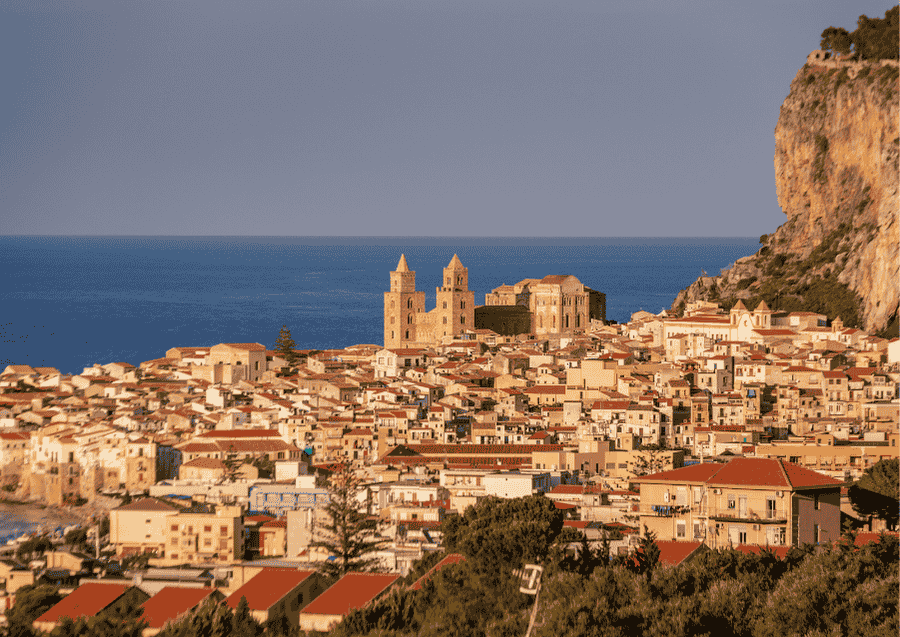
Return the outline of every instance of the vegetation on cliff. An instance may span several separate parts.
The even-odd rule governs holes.
[[[869,18],[864,15],[859,16],[857,27],[852,33],[843,28],[829,27],[823,31],[821,38],[821,49],[860,60],[900,59],[900,39],[897,34],[900,29],[900,6],[895,6],[885,12],[885,18]]]

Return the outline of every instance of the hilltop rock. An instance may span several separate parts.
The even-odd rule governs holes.
[[[790,93],[782,105],[775,132],[776,150],[774,161],[778,201],[788,220],[771,235],[761,237],[762,248],[754,255],[741,259],[717,277],[702,277],[677,295],[672,309],[678,313],[687,301],[701,299],[716,301],[728,307],[741,298],[750,308],[763,299],[775,310],[821,312],[832,318],[841,317],[845,324],[876,332],[896,324],[900,296],[898,227],[898,159],[900,155],[900,132],[898,128],[898,68],[895,61],[847,64],[821,61],[810,55],[811,63],[804,66],[792,81]]]

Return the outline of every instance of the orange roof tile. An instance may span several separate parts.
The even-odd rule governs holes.
[[[149,628],[162,628],[166,623],[175,619],[195,607],[213,593],[213,589],[205,588],[188,588],[172,586],[166,586],[142,605],[143,611],[142,617],[147,623]]]
[[[75,619],[88,616],[94,616],[114,602],[125,593],[130,586],[126,584],[110,584],[93,582],[83,584],[36,619],[35,623],[57,623],[64,617]]]
[[[264,568],[226,599],[225,603],[232,609],[236,609],[242,597],[246,597],[250,610],[268,610],[315,572],[310,570],[301,570],[286,568]]]
[[[363,607],[400,579],[400,575],[388,574],[364,573],[353,572],[347,574],[308,605],[302,612],[306,614],[337,615],[346,615],[351,610]]]

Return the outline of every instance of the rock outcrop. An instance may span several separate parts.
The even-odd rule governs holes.
[[[702,277],[680,293],[672,306],[677,313],[687,301],[701,299],[717,301],[727,307],[741,298],[750,308],[763,298],[773,310],[814,311],[840,318],[847,324],[875,332],[896,325],[900,287],[897,270],[900,259],[900,227],[898,223],[898,159],[900,155],[900,132],[898,128],[898,68],[895,60],[872,64],[834,65],[807,64],[796,74],[775,128],[776,150],[774,161],[778,201],[788,220],[771,235],[761,237],[762,248],[754,255],[742,258],[718,277]]]

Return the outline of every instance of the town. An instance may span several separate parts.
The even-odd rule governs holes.
[[[442,553],[443,521],[489,498],[513,499],[542,494],[587,543],[609,542],[615,555],[632,556],[649,534],[656,540],[662,564],[678,564],[711,549],[783,552],[805,544],[834,544],[851,525],[861,541],[896,527],[896,520],[860,513],[849,487],[877,465],[898,459],[900,338],[888,341],[818,313],[773,311],[766,305],[688,303],[681,316],[637,311],[626,324],[605,321],[605,297],[571,276],[554,274],[495,288],[477,308],[466,269],[455,254],[444,271],[431,312],[403,255],[384,294],[384,346],[365,344],[327,351],[297,350],[286,327],[274,349],[258,343],[180,344],[153,361],[97,364],[71,376],[47,367],[8,365],[0,375],[0,477],[6,498],[87,513],[79,548],[59,541],[32,560],[16,560],[25,538],[8,537],[0,567],[7,610],[22,587],[50,582],[69,595],[33,621],[35,630],[50,631],[72,614],[97,615],[118,604],[143,605],[147,637],[213,598],[235,609],[243,598],[259,623],[278,620],[298,630],[329,630],[347,614],[399,586],[421,558]],[[376,573],[346,572],[328,587],[318,571],[337,557],[318,542],[333,494],[333,477],[349,471],[360,490],[354,497],[374,528]],[[439,565],[464,558],[449,553]]]

